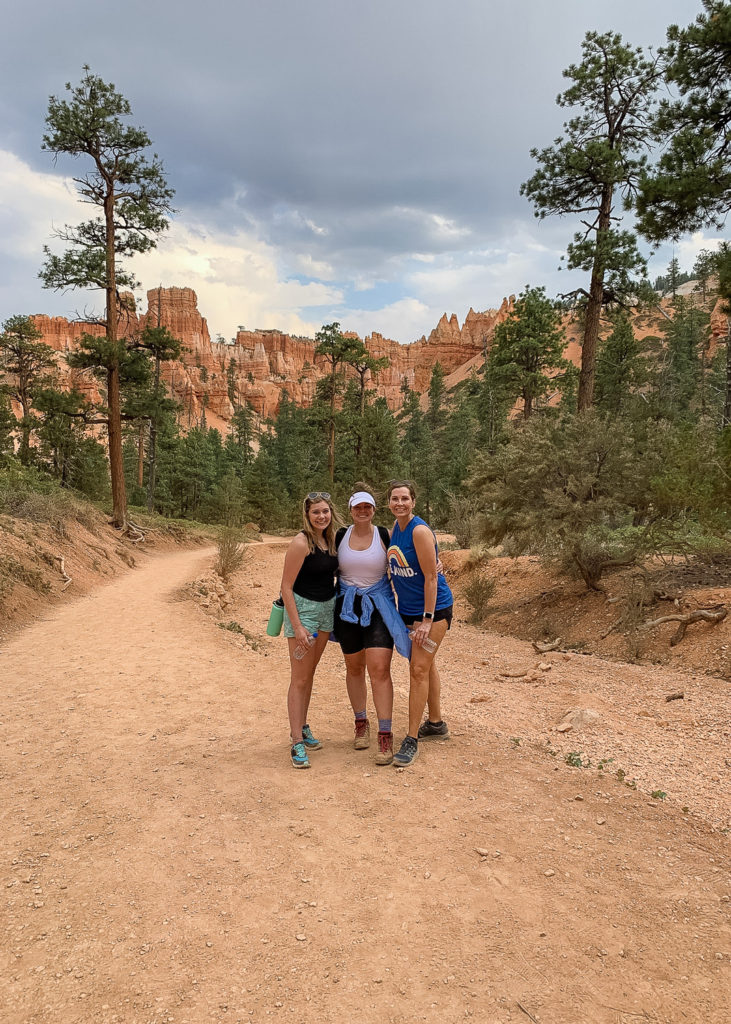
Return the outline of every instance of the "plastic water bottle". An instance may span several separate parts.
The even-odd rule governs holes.
[[[436,642],[428,637],[423,641],[422,648],[428,652],[432,653],[436,651],[438,646]],[[413,640],[415,635],[415,631],[411,630],[408,635]]]
[[[295,649],[292,656],[297,660],[302,660],[309,651],[313,645],[319,633],[315,632],[306,637],[304,641],[300,642]]]

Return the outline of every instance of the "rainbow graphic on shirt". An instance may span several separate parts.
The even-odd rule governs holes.
[[[391,545],[387,552],[389,567],[392,575],[403,577],[411,577],[415,576],[415,572],[410,566],[405,556],[400,548],[396,545]]]

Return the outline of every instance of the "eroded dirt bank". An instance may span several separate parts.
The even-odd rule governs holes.
[[[538,661],[528,645],[456,625],[443,650],[445,703],[454,739],[424,748],[412,770],[376,769],[372,751],[354,752],[340,654],[332,644],[319,671],[310,721],[325,743],[308,772],[294,772],[288,761],[284,697],[288,676],[284,642],[260,637],[281,570],[282,546],[255,545],[227,613],[251,638],[221,629],[187,598],[186,583],[204,570],[210,552],[167,553],[35,623],[0,648],[3,701],[0,1017],[11,1024],[285,1021],[537,1021],[541,1023],[727,1020],[731,943],[728,838],[721,830],[729,821],[728,687],[722,680],[685,680],[681,716],[693,712],[705,728],[659,726],[637,710],[655,712],[679,681],[673,671],[552,655],[537,679],[504,675]],[[553,729],[568,708],[585,706],[600,715],[589,728],[564,740]],[[396,659],[396,733],[405,725],[406,665]],[[665,750],[653,757],[649,736],[678,737],[672,765]],[[582,770],[565,764],[563,742],[593,764]],[[619,766],[638,784],[633,790],[613,774]],[[614,757],[600,774],[595,763]]]

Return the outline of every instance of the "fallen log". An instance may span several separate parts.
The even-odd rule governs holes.
[[[544,643],[536,640],[531,643],[536,652],[542,654],[554,651],[560,648],[563,639],[560,637],[552,641]]]
[[[60,572],[64,582],[62,589],[63,593],[72,582],[72,578],[65,572],[65,556],[57,555],[52,556],[60,563]]]
[[[698,609],[685,614],[674,614],[663,616],[645,623],[642,628],[647,629],[669,621],[675,621],[679,623],[678,628],[669,641],[670,646],[675,646],[681,642],[689,625],[701,621],[717,624],[724,620],[728,613],[728,608],[723,605],[708,609]]]

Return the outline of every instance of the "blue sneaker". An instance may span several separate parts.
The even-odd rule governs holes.
[[[301,769],[305,769],[310,767],[310,764],[305,746],[303,742],[298,742],[291,747],[291,759],[293,767]]]
[[[416,739],[408,735],[404,739],[398,752],[394,755],[392,763],[397,767],[403,767],[411,765],[418,758],[418,743]]]
[[[302,730],[303,742],[307,750],[316,750],[322,748],[322,744],[319,740],[315,738],[308,724],[305,724]]]

